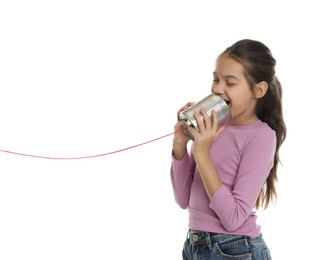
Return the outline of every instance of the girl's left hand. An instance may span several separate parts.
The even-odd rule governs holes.
[[[194,117],[197,122],[200,131],[198,132],[195,128],[190,126],[189,129],[193,135],[195,139],[192,147],[192,151],[195,157],[200,155],[204,155],[209,153],[211,145],[219,134],[223,131],[224,127],[218,128],[218,115],[213,109],[212,114],[212,121],[204,108],[201,108],[200,113],[194,112]],[[204,119],[203,121],[200,115],[201,114]]]

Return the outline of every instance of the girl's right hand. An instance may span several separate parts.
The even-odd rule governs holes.
[[[184,121],[180,121],[178,120],[175,125],[174,128],[176,133],[174,134],[173,143],[173,154],[175,158],[179,160],[180,159],[183,157],[186,151],[186,148],[187,144],[190,139],[184,132],[185,131],[178,131],[180,130],[184,129],[183,128]],[[190,102],[178,110],[177,115],[178,118],[179,113],[186,109],[193,104],[195,104],[192,102]]]

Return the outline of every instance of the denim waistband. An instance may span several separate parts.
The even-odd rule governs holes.
[[[246,239],[248,240],[250,244],[263,243],[264,241],[261,234],[258,237],[254,238],[250,238],[249,236],[241,235],[224,234],[214,233],[202,231],[193,230],[189,230],[187,239],[188,239],[191,244],[198,245],[208,244],[207,245],[217,242],[218,244],[227,243],[240,238],[241,239]]]

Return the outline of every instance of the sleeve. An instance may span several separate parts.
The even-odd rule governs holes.
[[[262,187],[267,178],[270,171],[273,165],[276,143],[276,137],[274,131],[269,134],[268,133],[258,136],[248,143],[243,150],[237,176],[231,189],[223,184],[216,192],[210,202],[210,206],[215,212],[221,221],[226,230],[232,232],[239,228],[247,219],[255,205],[257,199],[260,193]]]
[[[191,156],[187,152],[181,160],[176,160],[172,155],[171,176],[171,180],[175,198],[176,202],[181,208],[185,209],[188,207],[191,188],[192,183],[194,175],[195,166],[195,162],[193,156]]]

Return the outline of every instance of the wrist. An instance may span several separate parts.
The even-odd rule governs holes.
[[[173,142],[172,154],[175,159],[177,160],[181,160],[183,158],[187,151],[187,143],[184,144],[183,142],[181,143]]]
[[[196,150],[198,151],[194,150],[193,152],[193,155],[195,159],[195,160],[198,164],[198,162],[203,162],[207,160],[211,160],[210,153],[210,151],[206,149],[202,150]]]

